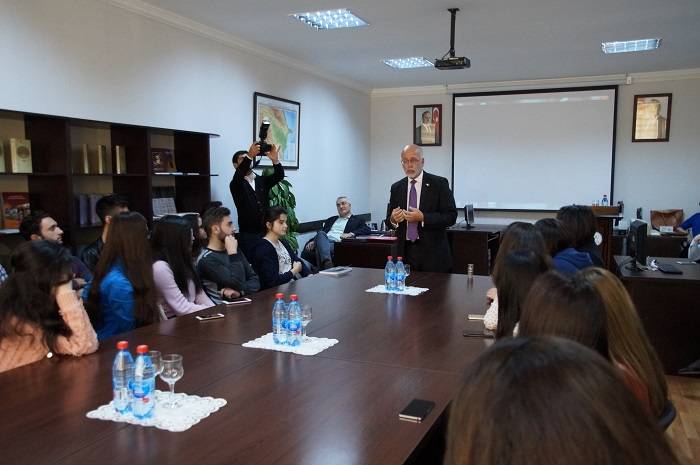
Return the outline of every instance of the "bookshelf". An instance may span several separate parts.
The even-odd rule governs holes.
[[[158,192],[167,192],[174,197],[177,211],[197,211],[210,199],[212,174],[210,170],[210,138],[219,136],[214,134],[125,124],[7,110],[0,110],[0,137],[6,160],[10,159],[9,139],[14,138],[31,140],[32,173],[9,173],[9,160],[5,172],[0,172],[0,192],[28,192],[31,210],[45,210],[53,216],[65,232],[65,242],[76,245],[92,242],[100,233],[100,225],[80,223],[80,213],[77,198],[78,194],[100,194],[116,193],[126,196],[133,211],[141,212],[151,223],[153,215],[152,200]],[[150,151],[155,148],[170,149],[179,173],[154,174]],[[85,172],[83,151],[90,150],[96,154],[99,146],[105,147],[111,164],[101,174],[90,164],[89,172]],[[117,173],[116,145],[124,148],[126,167],[125,172]]]

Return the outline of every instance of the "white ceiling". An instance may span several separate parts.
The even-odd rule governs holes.
[[[340,78],[351,80],[366,88],[377,88],[602,75],[694,68],[700,67],[700,0],[473,0],[468,2],[461,0],[263,0],[251,1],[229,0],[145,0],[150,4],[303,62],[310,64]],[[456,24],[456,53],[471,59],[472,68],[458,71],[440,71],[428,68],[415,70],[394,70],[381,63],[382,58],[413,56],[440,57],[449,49],[449,7],[460,7]],[[368,28],[316,31],[289,17],[289,13],[346,7],[371,24]],[[604,55],[599,48],[602,41],[639,39],[662,36],[663,46],[657,51],[629,54]]]

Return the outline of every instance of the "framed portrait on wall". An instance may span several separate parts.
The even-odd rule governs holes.
[[[662,94],[657,94],[635,95],[634,100],[634,110],[632,142],[662,142],[669,141],[672,96],[671,92]]]
[[[414,134],[413,143],[420,146],[442,146],[442,123],[443,117],[441,104],[415,105],[413,109],[413,128]]]
[[[301,103],[256,92],[254,96],[253,132],[254,140],[258,140],[260,126],[263,120],[268,120],[270,124],[268,131],[267,143],[279,145],[280,161],[285,168],[292,169],[299,169],[300,106]],[[263,157],[259,166],[273,166],[268,157]]]

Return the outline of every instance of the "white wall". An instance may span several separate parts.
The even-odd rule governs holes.
[[[649,209],[683,208],[687,216],[700,210],[700,187],[698,183],[700,168],[700,120],[697,116],[697,110],[700,106],[700,77],[696,79],[670,80],[621,85],[618,95],[618,105],[614,186],[614,199],[625,201],[625,218],[633,218],[638,207],[642,207],[644,219],[649,220]],[[416,95],[417,89],[410,89],[406,95],[373,95],[371,104],[372,122],[371,147],[370,203],[373,214],[384,215],[391,183],[403,176],[399,160],[401,147],[410,142],[413,134],[409,124],[414,104],[442,103],[445,121],[449,122],[444,129],[442,147],[425,148],[425,170],[451,179],[451,139],[452,95],[445,94]],[[634,94],[673,93],[669,142],[631,143]],[[507,223],[516,219],[531,221],[549,215],[538,213],[519,214],[515,213],[476,212],[476,221],[483,223]],[[483,173],[488,177],[494,173]]]
[[[221,200],[228,206],[234,206],[228,188],[232,170],[230,159],[234,151],[251,145],[253,131],[253,93],[257,91],[301,102],[300,171],[286,171],[296,193],[300,222],[324,218],[335,212],[335,199],[340,193],[350,196],[357,213],[369,211],[369,128],[370,99],[368,95],[313,75],[259,58],[240,50],[95,0],[1,0],[0,5],[0,62],[4,64],[0,79],[0,108],[221,134],[211,145],[212,172],[222,174],[212,179],[212,198]]]

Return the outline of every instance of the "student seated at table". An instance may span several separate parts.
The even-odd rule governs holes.
[[[153,254],[153,274],[158,296],[158,302],[164,309],[167,317],[190,313],[210,307],[214,304],[204,291],[198,275],[195,270],[192,252],[192,245],[194,240],[192,223],[186,219],[175,215],[168,215],[155,222],[151,238],[151,242]]]
[[[38,361],[54,353],[78,356],[95,352],[98,347],[97,337],[81,301],[73,289],[72,257],[65,247],[54,241],[38,240],[21,244],[14,252],[11,259],[13,273],[0,288],[0,372]]]
[[[548,337],[518,338],[499,340],[475,361],[464,375],[465,384],[453,402],[450,410],[446,441],[445,465],[504,465],[508,464],[533,465],[681,465],[667,439],[654,422],[629,394],[614,369],[597,353],[575,342],[559,338]]]
[[[266,211],[264,217],[266,232],[265,236],[257,242],[253,248],[252,264],[259,276],[262,289],[284,284],[294,279],[299,279],[308,275],[311,271],[304,264],[284,239],[287,233],[287,211],[283,207],[273,206]]]
[[[498,254],[494,262],[494,273],[499,261],[499,257],[503,257],[512,251],[521,250],[533,251],[536,255],[541,256],[548,255],[543,238],[537,229],[530,223],[517,221],[510,224],[505,230],[501,236]],[[498,301],[497,290],[495,287],[488,290],[487,295],[487,300],[489,307],[484,317],[484,324],[485,328],[492,331],[496,331],[498,326]]]
[[[666,380],[661,363],[647,336],[634,304],[624,286],[618,278],[609,271],[599,268],[589,268],[580,272],[581,280],[591,285],[602,302],[606,311],[606,321],[608,344],[608,358],[638,379],[643,383],[648,394],[644,403],[650,407],[651,412],[657,416],[661,416],[667,403],[668,391]]]
[[[83,294],[90,318],[101,340],[159,320],[159,314],[156,303],[156,289],[154,283],[150,245],[147,236],[148,232],[146,220],[141,214],[134,212],[124,212],[113,217],[110,227],[109,239],[105,244],[97,265],[94,278],[90,286],[86,287]]]
[[[261,289],[259,278],[242,251],[235,236],[230,210],[225,207],[216,207],[208,210],[205,214],[203,221],[204,228],[208,236],[208,243],[197,258],[197,271],[202,281],[205,291],[212,301],[217,304],[256,292]]]
[[[596,244],[594,237],[596,234],[596,218],[590,206],[580,205],[570,205],[562,207],[558,212],[556,217],[561,221],[562,233],[563,236],[572,247],[579,251],[588,253],[594,265],[600,267],[604,266],[600,249]]]
[[[510,251],[499,260],[494,270],[493,276],[497,291],[498,299],[498,322],[495,336],[498,338],[517,335],[517,327],[523,305],[534,281],[543,273],[551,268],[549,256],[526,250]]]
[[[581,273],[571,276],[564,276],[556,272],[551,271],[539,277],[535,282],[525,302],[519,325],[519,335],[525,337],[542,335],[564,337],[575,341],[597,351],[600,355],[614,363],[628,387],[647,412],[651,412],[647,386],[631,369],[619,361],[611,359],[607,329],[607,312],[604,304],[594,285],[582,277]]]
[[[581,252],[570,246],[567,239],[563,236],[561,222],[554,218],[546,218],[536,221],[535,226],[541,234],[552,259],[554,269],[564,274],[573,274],[582,269],[593,266],[589,253]]]

